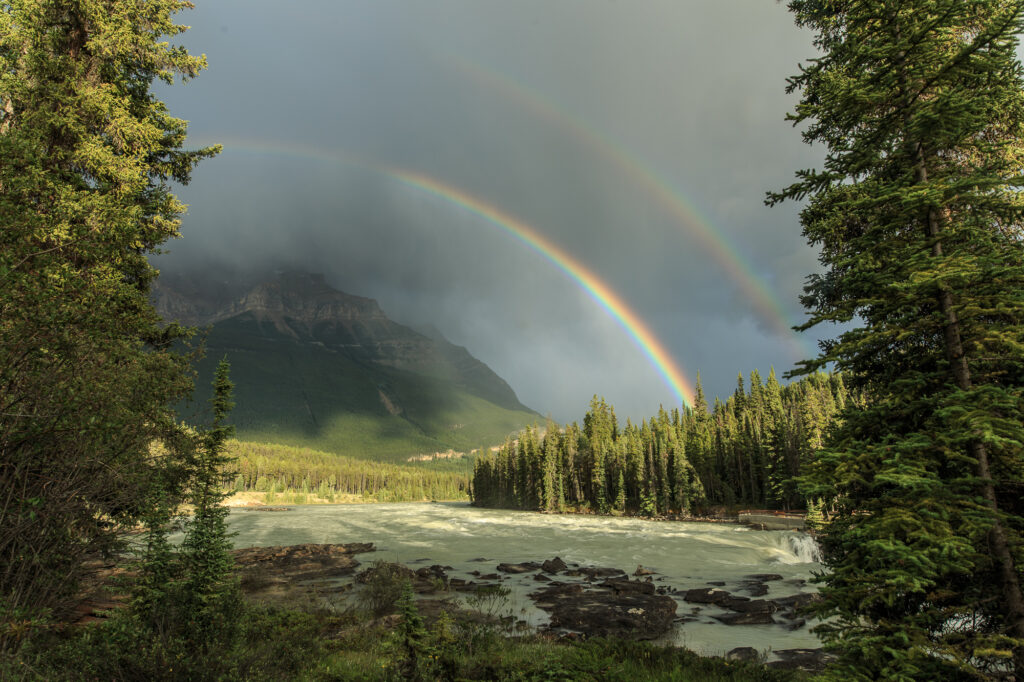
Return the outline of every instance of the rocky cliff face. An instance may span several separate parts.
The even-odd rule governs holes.
[[[439,336],[431,338],[388,319],[375,300],[352,295],[333,289],[321,275],[286,271],[267,279],[237,295],[226,295],[223,288],[206,286],[207,291],[191,290],[187,283],[158,283],[153,294],[154,305],[165,319],[195,326],[216,325],[231,319],[253,322],[257,333],[270,338],[285,337],[299,344],[313,344],[356,359],[451,381],[472,393],[508,409],[526,409],[506,382],[462,347],[454,345]]]

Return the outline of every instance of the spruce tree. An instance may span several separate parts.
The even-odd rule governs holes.
[[[186,359],[169,349],[181,330],[163,327],[147,296],[156,271],[146,260],[162,242],[178,235],[178,217],[185,207],[171,193],[171,182],[187,183],[194,164],[218,150],[184,151],[186,121],[172,117],[150,90],[153,80],[191,79],[206,63],[170,41],[186,28],[173,23],[173,14],[192,5],[184,0],[121,1],[6,0],[0,3],[0,479],[3,496],[15,501],[0,514],[0,613],[60,608],[74,592],[86,558],[116,546],[118,524],[131,525],[148,513],[146,495],[159,468],[167,494],[178,494],[182,479],[178,456],[153,457],[150,448],[156,440],[172,446],[177,426],[172,406],[192,390]]]
[[[829,571],[823,580],[821,614],[831,618],[817,629],[841,653],[840,666],[858,679],[945,679],[1011,671],[1024,677],[1024,600],[1022,596],[1024,455],[1024,254],[1022,250],[1021,139],[1024,128],[1022,70],[1015,53],[1024,3],[1001,0],[910,0],[871,2],[793,0],[788,4],[799,25],[813,29],[820,54],[790,80],[789,89],[803,94],[792,120],[804,125],[804,140],[823,144],[827,151],[823,169],[799,171],[797,182],[768,201],[810,198],[800,217],[806,238],[820,248],[824,274],[810,277],[802,300],[811,313],[807,327],[823,322],[850,323],[853,328],[824,345],[821,356],[804,364],[805,372],[832,362],[843,371],[845,383],[866,393],[864,405],[847,405],[842,421],[818,458],[818,473],[807,493],[835,498],[837,515],[823,538]]]
[[[229,363],[223,358],[217,367],[213,384],[214,392],[212,399],[213,423],[209,430],[202,435],[190,497],[194,510],[192,518],[186,525],[182,549],[185,578],[182,595],[184,606],[192,625],[188,636],[200,647],[211,645],[214,638],[230,636],[237,627],[234,617],[240,606],[237,580],[232,573],[234,562],[230,552],[232,546],[227,528],[228,507],[221,504],[226,496],[224,485],[232,473],[226,470],[233,459],[226,454],[226,441],[233,433],[233,427],[225,422],[233,406],[232,395],[233,385],[229,377]]]

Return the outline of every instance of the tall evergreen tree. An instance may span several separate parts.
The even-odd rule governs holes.
[[[167,41],[185,29],[172,21],[173,14],[192,5],[184,0],[120,1],[6,0],[0,3],[0,444],[0,488],[13,503],[0,512],[0,617],[28,609],[59,608],[73,592],[85,559],[115,544],[117,523],[133,523],[143,516],[152,473],[175,457],[154,458],[149,449],[156,440],[171,442],[177,426],[171,406],[191,391],[187,361],[168,350],[179,330],[164,328],[148,299],[150,283],[157,273],[146,260],[159,244],[177,235],[178,217],[185,207],[171,194],[170,182],[187,182],[194,164],[218,150],[183,151],[187,122],[173,117],[151,91],[153,79],[192,78],[206,63]],[[160,486],[170,495],[180,490],[182,477],[167,475]]]
[[[790,0],[798,24],[815,30],[820,55],[790,80],[790,90],[803,93],[793,120],[804,125],[804,140],[826,145],[824,169],[798,172],[798,182],[768,200],[811,198],[800,216],[806,238],[820,248],[825,274],[810,277],[803,301],[812,313],[808,326],[823,322],[854,323],[856,327],[826,345],[822,356],[804,365],[809,369],[834,361],[849,385],[866,391],[867,403],[848,408],[820,461],[816,493],[838,495],[838,516],[824,537],[829,572],[824,579],[822,614],[831,618],[818,629],[842,654],[840,665],[859,679],[948,679],[1004,670],[1024,677],[1024,598],[1022,594],[1024,499],[1024,255],[1022,251],[1021,140],[1024,129],[1022,70],[1016,56],[1024,3],[1002,0],[886,0],[877,2]]]
[[[196,647],[208,646],[213,638],[229,636],[238,627],[233,618],[240,603],[237,581],[232,574],[234,562],[230,552],[232,546],[227,528],[228,508],[221,504],[226,496],[224,485],[232,473],[227,471],[232,458],[226,454],[226,441],[233,433],[233,426],[225,422],[233,406],[232,395],[233,385],[229,377],[229,365],[226,359],[221,359],[215,372],[213,396],[211,400],[213,411],[213,425],[203,436],[196,463],[196,470],[189,498],[194,507],[192,519],[186,524],[182,549],[186,577],[182,596],[187,603],[185,608],[192,623],[189,634]]]

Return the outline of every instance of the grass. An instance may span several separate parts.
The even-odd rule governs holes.
[[[454,658],[457,675],[450,679],[570,682],[593,680],[613,682],[637,682],[641,680],[672,682],[722,682],[779,681],[809,679],[806,675],[772,670],[757,664],[732,663],[718,658],[705,658],[685,650],[614,640],[593,640],[571,644],[563,644],[530,637],[499,640],[495,646],[485,648],[472,655],[461,653]],[[344,648],[327,656],[302,679],[312,682],[325,682],[329,680],[395,680],[388,669],[390,661],[382,643],[376,646],[363,643],[354,647]],[[427,674],[423,679],[445,679]]]

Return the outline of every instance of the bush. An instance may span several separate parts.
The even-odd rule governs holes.
[[[236,615],[237,636],[212,638],[205,648],[196,649],[188,636],[181,634],[166,635],[154,632],[152,628],[127,611],[117,613],[103,624],[78,628],[69,635],[38,637],[27,643],[17,658],[9,659],[0,670],[0,678],[15,680],[186,680],[197,682],[220,680],[270,680],[293,679],[324,657],[317,618],[300,612],[248,607]]]
[[[358,580],[365,584],[358,597],[358,602],[376,618],[393,612],[405,586],[409,583],[413,575],[409,569],[401,565],[382,561],[374,561],[369,568],[358,576]]]

